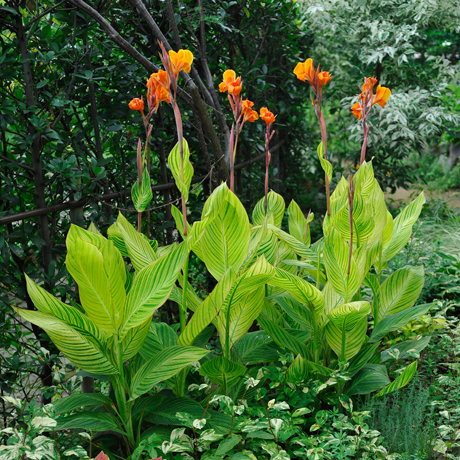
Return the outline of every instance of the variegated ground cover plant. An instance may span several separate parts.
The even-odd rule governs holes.
[[[381,342],[384,336],[425,313],[431,305],[414,306],[423,286],[423,267],[403,267],[389,276],[384,273],[390,260],[406,245],[425,200],[423,192],[394,219],[387,209],[382,191],[373,174],[372,161],[365,162],[368,116],[374,104],[385,105],[390,91],[379,86],[373,95],[374,78],[366,78],[358,103],[352,107],[353,114],[363,122],[364,138],[360,168],[353,177],[342,177],[331,194],[329,185],[332,179],[332,165],[327,159],[327,133],[321,106],[323,86],[331,79],[330,73],[315,70],[310,59],[298,65],[294,72],[300,80],[309,82],[315,96],[312,100],[323,136],[317,152],[325,172],[328,210],[323,222],[324,237],[311,245],[309,225],[314,215],[305,215],[294,200],[287,206],[282,196],[268,189],[249,216],[236,194],[224,183],[217,187],[206,201],[199,222],[187,222],[187,202],[193,171],[187,141],[183,138],[181,116],[175,97],[180,70],[189,72],[193,57],[190,52],[167,53],[163,48],[162,59],[165,69],[149,77],[146,116],[142,99],[134,99],[129,106],[143,115],[147,141],[143,156],[140,142],[138,150],[139,178],[133,188],[133,202],[139,214],[137,231],[121,213],[105,238],[92,224],[87,230],[72,225],[67,238],[67,269],[77,284],[81,304],[66,305],[27,278],[27,287],[37,311],[16,310],[23,318],[43,328],[63,354],[79,368],[111,381],[112,394],[77,394],[55,402],[57,415],[86,405],[91,409],[59,419],[55,429],[84,428],[95,432],[111,430],[123,438],[125,456],[131,455],[142,440],[155,431],[154,425],[181,425],[205,419],[209,428],[222,436],[231,436],[232,416],[209,408],[206,401],[219,394],[237,401],[256,395],[255,385],[247,383],[265,379],[259,368],[290,352],[295,358],[286,371],[287,382],[320,381],[329,389],[316,398],[318,410],[323,402],[340,404],[339,397],[375,393],[380,397],[406,385],[416,372],[416,361],[409,364],[393,382],[381,360]],[[169,156],[169,165],[182,196],[182,210],[173,207],[173,215],[183,242],[161,247],[141,233],[142,215],[151,198],[148,158],[149,120],[162,100],[173,105],[179,140]],[[219,89],[227,93],[235,119],[231,132],[230,151],[233,166],[237,140],[245,121],[254,122],[258,117],[251,101],[241,99],[242,79],[228,70]],[[194,289],[188,275],[188,261],[192,252],[202,261],[215,281],[215,288],[203,299]],[[180,324],[171,326],[154,320],[154,313],[169,299],[180,305]],[[266,125],[266,167],[268,184],[269,147],[275,116],[266,107],[259,112]],[[184,396],[188,383],[201,384],[212,390],[198,402]],[[212,350],[206,345],[216,329],[221,348]],[[289,231],[281,229],[286,211]],[[257,321],[260,330],[248,332]],[[191,366],[199,366],[199,372],[190,373]]]

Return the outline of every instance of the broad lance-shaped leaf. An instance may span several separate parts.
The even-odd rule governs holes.
[[[310,367],[307,363],[307,360],[298,355],[289,367],[286,373],[286,381],[289,383],[293,383],[297,384],[308,379],[310,372]]]
[[[393,236],[387,247],[384,246],[383,259],[384,262],[391,260],[407,243],[411,235],[413,226],[417,220],[424,204],[426,202],[423,190],[418,197],[413,201],[394,219],[393,230]]]
[[[286,313],[290,317],[298,324],[302,326],[303,329],[313,331],[314,329],[314,320],[312,312],[303,303],[296,300],[286,292],[272,297],[278,304]]]
[[[179,143],[176,144],[168,156],[168,165],[174,177],[177,187],[187,202],[188,200],[189,190],[194,171],[190,161],[190,153],[188,144],[185,138],[183,138],[183,158],[181,159]]]
[[[185,367],[190,365],[207,355],[210,351],[201,348],[193,347],[173,346],[163,350],[154,357],[145,363],[134,376],[131,385],[131,399],[135,399],[150,390],[154,385],[172,377]]]
[[[276,227],[280,227],[284,216],[285,206],[285,202],[283,197],[272,190],[268,193],[267,200],[267,209],[269,215],[270,213],[273,217],[273,222]],[[262,225],[266,216],[265,209],[265,196],[258,201],[253,211],[252,218],[254,225]]]
[[[206,362],[200,367],[200,374],[209,377],[212,382],[216,383],[222,387],[224,391],[228,391],[239,379],[240,377],[244,375],[246,371],[246,367],[230,360],[222,356],[218,356]]]
[[[268,282],[273,286],[283,289],[289,292],[295,300],[307,306],[318,322],[320,318],[325,306],[323,294],[318,289],[303,279],[281,269],[277,268],[275,270],[275,276]]]
[[[124,216],[120,212],[117,221],[117,227],[121,234],[129,256],[134,267],[137,272],[158,259],[155,247],[153,247],[148,239],[141,233],[137,232]]]
[[[77,366],[89,372],[101,374],[116,374],[118,372],[95,337],[91,337],[89,333],[83,333],[78,331],[61,320],[49,314],[43,313],[39,311],[32,311],[20,309],[13,307],[18,314],[26,320],[44,329],[47,333],[53,342],[69,360]]]
[[[268,224],[267,226],[279,239],[283,241],[298,255],[304,259],[312,261],[317,261],[317,254],[303,243],[288,233],[274,226],[275,225]]]
[[[104,406],[107,408],[111,408],[112,401],[109,397],[104,395],[100,393],[80,393],[76,394],[73,394],[59,399],[53,402],[53,404],[55,415],[59,415],[63,413],[72,411],[79,408],[86,406]]]
[[[323,144],[322,142],[318,145],[317,152],[318,156],[322,167],[329,180],[329,183],[332,179],[332,177],[333,169],[331,163],[324,158],[324,153]]]
[[[53,316],[75,329],[78,333],[91,338],[97,341],[101,347],[105,347],[107,341],[105,335],[96,325],[92,320],[82,313],[76,308],[66,305],[44,289],[39,286],[35,283],[26,275],[25,275],[28,294],[36,307],[41,312]]]
[[[338,230],[332,227],[325,239],[324,251],[323,255],[329,282],[331,283],[337,293],[345,298],[345,300],[350,300],[359,287],[360,276],[357,264],[352,256],[350,267],[350,272],[348,275],[349,245],[345,241]]]
[[[120,252],[124,257],[129,257],[129,254],[127,249],[122,235],[118,226],[116,222],[110,226],[107,231],[108,238],[113,241],[114,245]]]
[[[374,396],[379,397],[384,396],[401,388],[407,385],[412,379],[417,369],[417,361],[415,361],[408,366],[407,366],[401,374],[397,378],[378,393]]]
[[[87,315],[103,330],[110,335],[116,332],[121,322],[123,310],[126,298],[124,287],[126,276],[125,266],[120,253],[114,246],[112,241],[107,240],[99,247],[87,241],[83,235],[84,230],[72,225],[67,240],[68,253],[66,259],[66,265],[69,272],[78,284],[81,303]],[[86,234],[98,236],[87,231]]]
[[[398,329],[404,326],[411,321],[418,318],[423,315],[432,307],[434,303],[424,304],[413,307],[388,316],[387,316],[376,325],[369,340],[369,343],[377,341],[384,337],[388,333]]]
[[[364,301],[359,301],[337,306],[326,316],[329,320],[326,325],[325,330],[326,338],[328,343],[341,361],[347,361],[359,352],[366,337],[367,325],[367,316],[370,312],[370,306],[368,302]]]
[[[371,393],[371,392],[379,390],[391,382],[388,376],[386,367],[384,365],[372,364],[366,364],[354,377],[349,384],[348,388],[346,387],[344,393],[350,396],[355,395],[362,395]]]
[[[150,178],[148,168],[144,167],[142,176],[142,180],[140,186],[138,180],[133,184],[132,191],[132,198],[135,209],[139,212],[143,212],[147,207],[153,198],[153,194],[151,188]]]
[[[396,355],[398,360],[407,359],[410,355],[410,353],[420,353],[428,344],[430,342],[431,336],[421,337],[420,336],[415,339],[411,340],[407,340],[401,343],[399,343],[386,350],[384,350],[381,354],[380,362],[383,363],[389,360],[394,359]]]
[[[122,357],[123,361],[129,360],[138,353],[142,347],[147,336],[151,322],[151,318],[148,318],[145,322],[138,327],[130,329],[124,338],[121,343],[122,353]]]
[[[302,243],[308,246],[310,245],[310,230],[308,224],[312,221],[314,217],[314,213],[309,213],[307,220],[304,215],[302,211],[296,202],[292,200],[287,210],[288,214],[288,219],[289,231],[290,235],[297,239]]]
[[[123,339],[129,329],[143,324],[146,320],[152,316],[155,310],[162,306],[169,296],[175,282],[188,254],[187,247],[187,243],[183,242],[170,252],[164,256],[142,269],[137,275],[134,280],[126,301],[126,306],[120,335]]]
[[[57,425],[52,430],[59,430],[82,429],[96,432],[107,431],[113,431],[125,435],[126,434],[116,423],[111,414],[107,413],[83,411],[82,412],[65,417],[59,417],[57,420]]]
[[[378,315],[378,322],[385,317],[409,308],[413,306],[418,298],[423,287],[424,279],[424,269],[421,267],[405,267],[397,270],[383,282],[380,288]]]
[[[178,337],[174,329],[165,323],[151,322],[149,331],[142,347],[139,352],[144,359],[147,360],[153,358],[157,354],[164,349],[178,344]]]

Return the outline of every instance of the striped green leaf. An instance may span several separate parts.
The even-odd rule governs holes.
[[[405,267],[397,270],[383,282],[380,287],[378,321],[380,321],[388,315],[394,314],[413,306],[418,298],[423,287],[424,279],[424,269],[421,267]]]
[[[372,364],[366,364],[354,377],[349,386],[345,389],[345,393],[350,396],[355,395],[362,395],[371,393],[371,392],[379,390],[390,383],[387,373],[386,367],[384,365]]]
[[[330,375],[333,371],[334,370],[308,360],[304,360],[308,365],[310,367],[311,373],[324,376],[326,377]]]
[[[122,341],[121,345],[122,351],[122,360],[125,361],[130,359],[137,354],[143,346],[145,340],[147,336],[151,322],[151,318],[148,318],[145,322],[138,327],[130,329]]]
[[[142,357],[147,360],[152,358],[161,351],[166,348],[177,345],[178,341],[178,337],[175,331],[170,326],[165,323],[160,323],[152,322],[146,338],[140,352]]]
[[[392,238],[387,247],[384,246],[383,261],[389,261],[406,245],[411,235],[413,226],[419,216],[423,206],[426,201],[423,191],[422,191],[419,196],[406,207],[394,220]]]
[[[222,356],[218,356],[206,362],[200,367],[200,374],[208,377],[212,382],[217,384],[222,387],[221,390],[225,394],[246,372],[246,367],[230,360]]]
[[[317,152],[319,160],[320,160],[321,166],[329,180],[329,183],[332,179],[332,176],[333,170],[332,166],[330,162],[324,158],[324,154],[323,143],[322,141],[318,146],[317,148]]]
[[[304,215],[297,203],[293,200],[292,200],[287,210],[288,216],[289,234],[307,246],[309,246],[311,241],[310,238],[310,230],[308,224],[314,219],[314,214],[310,213],[307,220]]]
[[[175,282],[188,254],[186,242],[183,242],[170,252],[164,256],[139,271],[128,294],[120,335],[123,338],[131,328],[141,325],[152,316],[155,310],[162,306],[169,296]]]
[[[298,355],[289,367],[286,373],[286,382],[291,383],[299,384],[299,383],[308,379],[310,372],[310,367],[307,363],[305,359]]]
[[[276,227],[280,227],[284,216],[285,206],[285,202],[283,197],[272,190],[267,194],[267,207],[268,215],[273,215],[273,222]],[[266,216],[265,209],[265,197],[259,200],[255,207],[253,211],[252,218],[254,225],[262,225]]]
[[[384,350],[381,354],[380,362],[383,363],[389,360],[394,359],[395,353],[399,352],[398,355],[398,360],[402,360],[408,358],[410,355],[410,353],[419,353],[430,343],[431,336],[421,337],[420,336],[415,339],[411,340],[407,340],[401,343],[399,343],[386,350]]]
[[[199,241],[202,260],[206,265],[210,273],[218,280],[222,277],[229,267],[232,267],[235,272],[238,272],[247,254],[250,235],[249,219],[243,206],[237,197],[229,190],[225,184],[222,184],[222,192],[225,198],[222,203],[217,215],[205,229],[203,235]]]
[[[107,239],[100,234],[100,232],[97,232],[86,230],[76,225],[72,224],[67,235],[66,240],[66,245],[73,244],[76,239],[80,239],[84,241],[92,244],[99,249],[106,243]]]
[[[321,316],[325,306],[323,293],[303,279],[281,269],[277,268],[275,270],[275,276],[268,282],[273,286],[283,289],[289,292],[295,300],[305,305],[315,317],[317,321]]]
[[[113,431],[121,434],[126,435],[124,431],[120,429],[110,414],[106,413],[85,411],[65,417],[59,417],[57,420],[57,425],[52,430],[61,430],[80,429],[97,432],[106,431]]]
[[[374,396],[379,397],[384,396],[406,386],[412,379],[417,369],[417,361],[414,362],[407,366],[404,370],[394,381],[389,384],[378,393]]]
[[[81,237],[81,232],[77,235],[73,235],[75,226],[72,226],[67,239],[67,245],[68,251],[66,259],[66,265],[69,272],[78,284],[81,303],[88,317],[103,330],[110,335],[117,331],[122,319],[122,314],[126,298],[124,287],[126,279],[126,271],[121,254],[114,246],[113,241],[105,240],[102,246],[98,247]],[[87,234],[96,236],[98,235],[87,232]]]
[[[232,349],[232,359],[244,365],[259,364],[261,361],[268,362],[276,360],[279,356],[275,344],[265,331],[257,331],[253,332],[250,332],[246,334],[236,343]]]
[[[383,232],[386,227],[388,220],[388,213],[384,194],[377,181],[374,179],[374,185],[369,195],[366,200],[366,205],[368,208],[368,213],[373,217],[374,225],[374,229],[373,233],[368,240],[368,245],[372,245],[377,241],[381,241]]]
[[[117,224],[116,222],[110,226],[107,231],[108,237],[112,242],[113,240],[114,245],[120,252],[124,257],[129,257],[129,254],[124,241],[122,234],[119,229]]]
[[[344,303],[344,298],[337,293],[330,282],[327,282],[324,287],[322,293],[324,297],[325,303],[325,308],[323,312],[323,321],[327,321],[326,315],[332,311],[337,306]]]
[[[122,236],[128,253],[132,263],[136,271],[139,271],[157,259],[156,251],[147,238],[141,233],[137,232],[124,216],[120,212],[117,221],[117,226]]]
[[[184,345],[192,345],[196,338],[219,314],[230,291],[236,280],[236,276],[231,266],[224,274],[211,293],[198,307],[188,323],[186,327],[179,337],[179,344]]]
[[[77,366],[89,372],[103,374],[114,374],[118,373],[117,369],[113,365],[98,341],[87,332],[83,333],[70,326],[62,320],[58,319],[52,315],[38,311],[32,311],[20,309],[13,307],[18,314],[26,320],[40,327],[46,331],[50,338],[60,351],[73,363]]]
[[[313,331],[314,327],[314,320],[312,312],[302,303],[296,300],[289,295],[281,294],[274,297],[279,306],[285,311],[287,315],[306,330]]]
[[[151,188],[151,183],[148,168],[144,166],[141,183],[140,186],[138,180],[134,183],[132,189],[131,193],[133,204],[135,208],[138,212],[143,212],[147,207],[153,198],[153,194]]]
[[[323,255],[328,279],[336,292],[347,300],[351,299],[360,286],[360,277],[359,270],[354,257],[351,258],[350,271],[348,275],[349,253],[349,245],[343,238],[338,230],[333,226],[325,239],[324,251]]]
[[[298,354],[305,358],[309,358],[309,353],[308,349],[305,344],[281,327],[274,322],[268,319],[263,316],[259,316],[257,320],[259,324],[270,337],[278,346],[289,349],[297,355]]]
[[[411,321],[418,318],[423,315],[432,307],[433,303],[428,304],[422,304],[387,316],[375,326],[370,338],[369,342],[374,342],[380,340],[388,333],[398,329],[404,326]]]
[[[391,241],[393,237],[394,225],[394,221],[392,216],[390,212],[387,209],[387,218],[385,226],[382,231],[382,240],[383,248],[387,248]]]
[[[104,406],[108,409],[111,407],[112,401],[109,397],[104,395],[100,393],[79,393],[77,394],[73,394],[69,396],[61,398],[54,402],[53,403],[54,411],[57,416],[63,413],[68,412],[88,406]]]
[[[53,316],[75,329],[79,333],[92,339],[96,340],[100,347],[105,347],[107,342],[105,334],[96,326],[93,321],[76,308],[65,304],[48,292],[36,284],[26,275],[25,275],[28,294],[36,307],[41,312]]]
[[[133,377],[131,385],[131,399],[135,399],[148,391],[155,385],[174,376],[184,368],[199,360],[208,354],[210,350],[194,347],[172,346],[161,351],[154,357],[145,363]]]
[[[361,301],[340,305],[334,308],[327,316],[329,320],[325,328],[325,333],[328,344],[337,355],[341,361],[347,361],[359,352],[366,337],[367,325],[367,316],[370,312],[370,306],[368,302],[364,301]]]
[[[317,260],[317,254],[300,241],[293,236],[286,232],[274,226],[275,225],[268,224],[268,228],[281,240],[285,242],[293,251],[303,259],[313,261]]]
[[[358,194],[364,198],[367,198],[370,194],[376,182],[373,169],[372,161],[368,162],[364,161],[360,166],[353,179],[355,187],[355,193]]]
[[[96,234],[102,236],[101,232],[98,229],[94,223],[95,222],[91,222],[87,229],[88,232]]]
[[[190,153],[188,144],[185,138],[183,138],[183,158],[181,158],[179,146],[179,143],[176,144],[168,156],[168,165],[174,177],[177,187],[187,202],[188,200],[189,190],[194,171],[190,161]]]
[[[277,247],[276,257],[274,265],[279,268],[289,272],[294,275],[297,275],[298,271],[297,266],[289,261],[293,261],[298,262],[295,254],[285,242],[279,240],[278,244],[275,244],[275,247]],[[312,269],[315,270],[315,267],[311,266]],[[286,264],[286,260],[288,261]]]
[[[367,364],[376,353],[381,342],[375,342],[375,343],[364,346],[350,361],[347,371],[351,377],[352,377]]]

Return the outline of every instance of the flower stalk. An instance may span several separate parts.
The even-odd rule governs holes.
[[[260,108],[260,118],[266,122],[265,145],[265,202],[264,209],[267,216],[268,208],[268,195],[269,173],[269,167],[271,159],[271,154],[269,150],[269,144],[275,132],[272,128],[273,123],[275,122],[275,118],[274,114],[265,107]]]

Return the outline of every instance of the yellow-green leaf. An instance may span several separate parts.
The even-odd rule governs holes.
[[[177,187],[187,202],[188,200],[189,190],[194,171],[190,161],[190,153],[188,144],[185,138],[183,138],[183,158],[181,159],[179,144],[178,142],[168,156],[168,165],[174,177]]]

